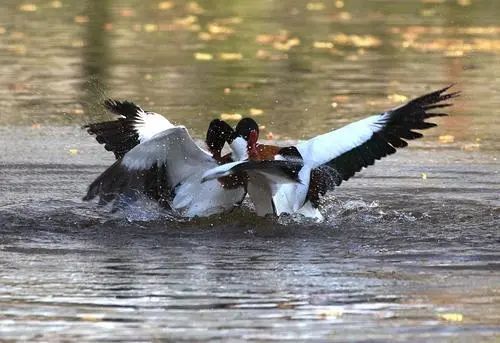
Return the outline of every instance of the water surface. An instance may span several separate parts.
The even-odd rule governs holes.
[[[496,341],[500,336],[500,222],[499,129],[500,31],[496,1],[270,1],[146,1],[5,1],[0,4],[0,338],[9,341],[54,341],[249,340],[386,341],[390,339],[417,341]],[[209,120],[222,114],[254,115],[267,138],[279,141],[308,138],[364,116],[396,106],[404,100],[451,83],[464,92],[448,116],[437,120],[439,127],[426,132],[426,138],[367,169],[325,198],[322,209],[328,219],[319,225],[296,218],[263,219],[254,217],[246,206],[225,216],[178,222],[150,205],[115,214],[80,200],[90,182],[112,162],[112,157],[79,127],[86,122],[109,118],[99,104],[106,96],[132,100],[189,127],[197,138],[202,138]]]

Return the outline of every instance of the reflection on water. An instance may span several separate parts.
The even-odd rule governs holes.
[[[40,341],[238,340],[393,340],[496,339],[500,334],[499,264],[499,130],[500,30],[496,0],[402,1],[391,0],[292,1],[181,1],[89,0],[85,1],[5,0],[0,3],[0,271],[0,339]],[[106,117],[98,103],[107,96],[133,100],[193,129],[200,138],[209,119],[225,114],[255,115],[269,139],[304,138],[399,103],[407,98],[454,82],[464,95],[437,129],[429,130],[426,139],[361,173],[326,199],[323,209],[329,219],[320,225],[285,216],[277,220],[255,218],[246,208],[219,218],[177,222],[160,212],[139,210],[114,214],[80,200],[88,184],[113,158],[78,128],[82,123]]]

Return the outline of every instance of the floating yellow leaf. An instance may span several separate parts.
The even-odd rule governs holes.
[[[423,180],[427,180],[427,173],[421,173],[421,177]]]
[[[342,0],[339,0],[335,1],[335,7],[338,8],[343,8],[344,6],[344,2]]]
[[[69,149],[69,151],[70,155],[74,156],[78,154],[78,149],[72,148],[73,149]]]
[[[242,115],[238,113],[221,113],[220,116],[221,119],[223,120],[238,121],[242,119]]]
[[[78,314],[78,316],[81,320],[86,321],[94,322],[101,321],[104,317],[104,315],[99,313],[87,313],[83,314]]]
[[[229,35],[227,34],[231,34],[235,31],[233,29],[226,26],[224,26],[217,24],[213,23],[208,25],[208,31],[212,34],[224,34]]]
[[[249,112],[250,112],[250,115],[254,116],[258,116],[263,114],[265,112],[261,109],[255,108],[251,108]]]
[[[174,21],[177,25],[189,26],[197,22],[198,20],[198,18],[196,16],[190,15],[183,18],[179,18]]]
[[[334,100],[341,103],[349,101],[350,97],[347,95],[337,95],[333,97]]]
[[[0,27],[0,34],[5,34],[6,33],[6,29],[4,27]]]
[[[224,94],[230,94],[231,92],[231,88],[226,88],[228,87],[224,88]]]
[[[289,50],[293,47],[300,45],[300,40],[297,38],[291,38],[283,42],[274,42],[273,47],[278,50],[284,51],[288,51]]]
[[[149,32],[153,32],[158,31],[158,26],[157,24],[153,24],[149,23],[144,25],[144,31]]]
[[[313,43],[313,47],[319,49],[330,49],[334,47],[334,44],[331,42],[316,41]]]
[[[158,9],[161,10],[168,10],[174,7],[174,3],[170,1],[163,1],[158,4]]]
[[[25,45],[23,44],[15,44],[11,45],[7,45],[7,50],[16,54],[20,55],[24,55],[27,53],[27,49]]]
[[[228,61],[232,61],[239,60],[243,59],[243,55],[240,53],[220,53],[219,55],[219,59]]]
[[[23,4],[19,6],[19,10],[21,11],[28,12],[33,12],[37,11],[37,5],[29,3],[25,4]]]
[[[332,108],[337,108],[338,107],[338,103],[336,102],[332,102],[331,104]]]
[[[122,8],[124,9],[120,10],[120,16],[125,17],[131,17],[135,16],[135,11],[131,8]]]
[[[312,11],[320,11],[324,9],[325,7],[324,3],[320,2],[308,2],[306,6],[307,10]]]
[[[352,15],[348,12],[344,11],[339,14],[339,19],[346,21],[348,21],[352,19]]]
[[[407,100],[408,99],[407,96],[395,93],[394,94],[388,95],[387,98],[392,101],[395,102],[403,102]]]
[[[51,7],[54,8],[61,8],[63,6],[62,2],[58,0],[55,0],[51,2]]]
[[[438,137],[439,142],[443,144],[446,144],[453,143],[455,138],[453,135],[445,134],[447,135],[442,135]]]
[[[204,10],[198,3],[194,1],[190,1],[186,6],[186,10],[191,13],[197,14],[201,14],[205,11]]]
[[[76,41],[72,41],[71,46],[75,48],[81,48],[85,46],[85,42],[82,40],[74,40]]]
[[[331,35],[331,39],[336,43],[340,45],[348,45],[358,47],[366,48],[377,47],[381,45],[381,40],[375,36],[369,35],[349,35],[342,33]]]
[[[480,149],[481,145],[480,143],[468,143],[470,144],[465,144],[460,148],[464,151],[469,151],[467,152],[474,151],[478,151]]]
[[[439,314],[439,318],[440,318],[447,321],[455,322],[459,322],[463,321],[463,315],[459,313],[442,313],[444,314]]]
[[[457,3],[461,6],[470,6],[472,2],[471,0],[457,0]]]
[[[89,17],[88,16],[80,15],[79,16],[75,16],[74,18],[74,22],[79,24],[83,24],[88,22],[89,21]]]
[[[256,56],[258,59],[265,60],[276,61],[280,60],[284,60],[288,58],[288,55],[285,53],[271,53],[271,52],[267,50],[259,49],[256,54]]]
[[[318,317],[322,319],[337,318],[338,318],[342,316],[344,312],[343,309],[339,308],[340,309],[331,309],[324,311],[322,311],[318,313]]]
[[[213,59],[213,55],[209,53],[204,53],[198,52],[194,54],[195,59],[198,60],[202,60],[206,61],[211,60]]]
[[[209,41],[215,38],[214,36],[207,32],[201,32],[198,34],[198,38],[201,40],[205,41]]]

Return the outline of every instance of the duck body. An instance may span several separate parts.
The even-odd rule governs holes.
[[[259,215],[290,213],[299,213],[317,220],[324,219],[318,209],[320,197],[332,190],[364,168],[374,164],[376,160],[395,153],[397,149],[406,147],[408,140],[422,138],[422,134],[416,131],[435,127],[435,123],[425,122],[429,118],[446,116],[446,113],[431,111],[451,106],[451,103],[444,102],[458,96],[459,92],[446,93],[450,86],[442,89],[426,94],[398,107],[349,124],[341,128],[318,136],[291,146],[282,148],[265,146],[260,147],[256,142],[255,136],[259,131],[254,128],[246,129],[256,133],[243,135],[248,143],[248,157],[235,165],[229,164],[219,167],[215,170],[206,172],[203,176],[203,180],[209,180],[217,175],[230,175],[234,168],[240,173],[246,169],[245,164],[251,161],[275,161],[277,169],[282,168],[284,160],[295,167],[297,182],[287,182],[282,179],[274,180],[270,178],[249,176],[248,191]],[[258,167],[251,165],[247,174],[255,174]],[[268,163],[265,167],[269,175],[271,167]],[[248,122],[244,126],[253,127]]]
[[[206,216],[231,210],[242,201],[246,193],[241,184],[227,187],[217,180],[201,183],[201,175],[206,171],[216,167],[223,162],[220,153],[228,135],[232,134],[232,128],[221,121],[214,121],[210,124],[206,141],[209,151],[204,150],[196,144],[184,126],[173,125],[165,117],[153,112],[146,112],[133,103],[109,100],[104,104],[110,111],[121,116],[117,120],[87,125],[88,132],[95,135],[99,143],[104,144],[106,149],[113,152],[117,160],[90,185],[84,200],[90,200],[98,196],[102,204],[112,203],[120,205],[123,198],[134,199],[142,195],[154,200],[182,217]]]

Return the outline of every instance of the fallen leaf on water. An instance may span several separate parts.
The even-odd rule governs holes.
[[[25,45],[23,44],[15,44],[11,45],[7,45],[7,51],[9,51],[19,55],[24,55],[27,53],[27,49]]]
[[[209,53],[204,53],[198,52],[194,54],[195,59],[197,60],[201,60],[206,61],[211,60],[213,59],[213,55]]]
[[[387,96],[388,99],[394,102],[403,102],[407,100],[408,98],[407,96],[400,94],[395,93]]]
[[[135,16],[135,11],[131,8],[123,8],[120,12],[120,16],[125,17],[131,17]]]
[[[457,0],[457,3],[461,6],[470,6],[472,2],[471,0]]]
[[[219,55],[219,59],[229,61],[241,60],[243,59],[243,55],[240,53],[220,53]]]
[[[88,16],[80,15],[79,16],[75,16],[74,18],[74,22],[79,24],[83,24],[88,22],[89,21],[89,17]]]
[[[333,97],[333,100],[337,101],[335,102],[339,102],[341,103],[349,101],[350,97],[347,95],[337,95]]]
[[[144,27],[144,31],[149,32],[153,32],[158,31],[158,26],[157,24],[153,24],[149,23],[150,24],[145,24]]]
[[[244,82],[238,82],[238,83],[233,84],[234,88],[243,89],[249,89],[253,87],[253,85],[252,83]]]
[[[84,314],[78,314],[78,318],[79,318],[84,321],[88,321],[92,322],[101,321],[104,317],[104,315],[99,313],[86,313]]]
[[[428,179],[427,178],[427,173],[421,173],[421,178],[424,180]]]
[[[251,108],[249,112],[250,112],[250,115],[254,116],[258,116],[263,114],[265,112],[261,109],[255,108]]]
[[[352,19],[352,15],[348,12],[344,11],[339,14],[339,19],[346,21],[348,21]]]
[[[324,9],[325,7],[324,3],[320,2],[308,2],[306,6],[307,10],[312,11],[320,11]]]
[[[63,6],[62,2],[58,0],[55,0],[51,2],[51,7],[54,8],[61,8]]]
[[[0,34],[5,34],[6,33],[6,29],[4,27],[0,27]]]
[[[256,58],[257,58],[261,60],[266,60],[275,61],[288,59],[288,54],[284,53],[273,53],[267,50],[261,49],[259,49],[256,54]]]
[[[69,149],[69,151],[70,155],[71,155],[73,156],[78,154],[78,149],[72,148],[73,149]]]
[[[331,310],[322,311],[317,314],[319,318],[323,319],[338,318],[342,316],[343,314],[343,310],[341,309],[329,309]]]
[[[464,151],[470,152],[471,151],[478,151],[480,149],[481,145],[480,143],[472,143],[468,144],[465,144],[460,148]]]
[[[208,24],[207,28],[210,33],[213,34],[224,34],[229,35],[227,34],[231,34],[235,31],[231,28],[226,26],[224,26],[214,23],[210,23],[212,24]]]
[[[330,49],[334,47],[334,44],[331,42],[316,41],[313,43],[313,47],[319,49]]]
[[[231,88],[226,87],[225,89],[224,87],[224,94],[230,94],[231,92]]]
[[[170,1],[163,1],[158,4],[158,9],[161,10],[168,10],[174,7],[174,3]]]
[[[220,116],[221,119],[224,120],[237,121],[242,119],[242,115],[238,113],[221,113]]]
[[[37,5],[29,3],[25,4],[23,4],[19,6],[19,10],[21,11],[28,12],[33,12],[37,11]]]
[[[191,13],[197,14],[201,14],[205,11],[204,10],[198,3],[194,1],[190,1],[186,6],[186,10]]]
[[[460,313],[444,313],[438,315],[440,319],[453,322],[459,322],[463,321],[463,315]]]
[[[335,1],[335,7],[338,8],[343,8],[344,6],[344,2],[342,0],[339,0]]]
[[[296,38],[291,38],[283,42],[277,42],[273,43],[273,47],[277,50],[283,51],[287,51],[291,49],[293,47],[300,45],[300,39]]]
[[[376,47],[380,46],[382,43],[380,39],[374,36],[370,35],[350,35],[342,33],[337,33],[330,37],[334,42],[340,45],[344,45],[367,48]]]
[[[452,135],[447,134],[445,135],[440,135],[438,138],[439,142],[443,144],[453,143],[455,137]]]

